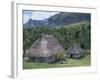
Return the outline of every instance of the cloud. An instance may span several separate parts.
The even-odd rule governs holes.
[[[32,14],[31,18],[35,20],[42,20],[50,17],[51,16],[52,16],[58,13],[59,12],[53,12],[41,11],[33,11]]]
[[[31,18],[32,14],[32,12],[30,11],[26,11],[26,9],[23,13],[23,22],[25,23]]]
[[[42,11],[30,11],[26,10],[28,11],[24,11],[24,18],[23,22],[26,23],[30,18],[34,20],[42,20],[50,17],[51,16],[52,16],[59,13],[60,12],[54,12]]]
[[[31,17],[28,15],[24,15],[24,17],[23,22],[26,23]]]

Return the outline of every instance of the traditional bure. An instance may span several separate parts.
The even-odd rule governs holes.
[[[73,43],[70,48],[68,48],[66,53],[68,57],[73,58],[80,58],[84,56],[82,48],[80,47],[78,43]]]
[[[31,58],[33,60],[41,62],[48,62],[46,63],[51,62],[55,61],[55,56],[54,55],[60,52],[66,53],[65,52],[65,50],[64,49],[53,35],[46,34],[42,34],[41,38],[36,40],[33,44],[30,49],[26,50],[25,56]]]

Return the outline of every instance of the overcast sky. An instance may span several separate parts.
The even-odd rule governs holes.
[[[42,20],[50,17],[51,16],[52,16],[59,13],[60,12],[54,12],[42,11],[34,11],[24,10],[23,13],[23,20],[25,24],[30,18],[34,20]]]

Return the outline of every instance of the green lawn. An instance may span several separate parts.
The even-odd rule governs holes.
[[[87,55],[81,59],[72,59],[68,58],[65,62],[64,64],[57,63],[53,64],[45,63],[41,63],[31,62],[23,61],[23,69],[33,69],[46,68],[51,68],[64,67],[73,67],[86,66],[90,66],[91,64],[91,60],[90,55]]]

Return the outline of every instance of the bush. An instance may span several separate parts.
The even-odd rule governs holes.
[[[55,55],[56,61],[65,61],[66,59],[66,57],[64,53],[62,52],[60,52]]]
[[[83,53],[86,55],[90,55],[91,54],[91,50],[89,49],[83,49]]]

